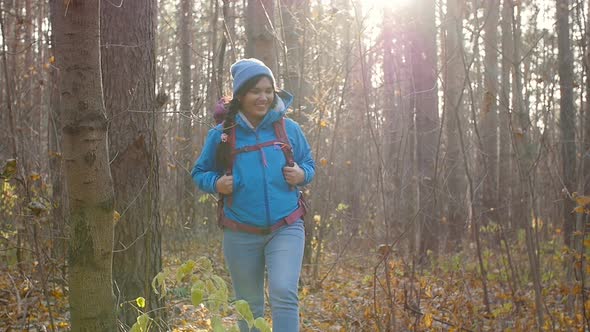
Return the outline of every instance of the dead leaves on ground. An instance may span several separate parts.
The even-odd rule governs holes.
[[[326,265],[321,268],[320,277],[324,277],[332,262],[338,262],[319,287],[315,289],[308,275],[304,275],[305,282],[300,289],[300,313],[303,332],[321,331],[333,332],[376,331],[389,329],[393,331],[527,331],[536,330],[534,291],[527,272],[526,256],[520,245],[513,245],[514,264],[518,266],[519,279],[514,290],[502,254],[485,254],[491,307],[490,313],[484,310],[482,284],[475,258],[466,253],[459,253],[439,259],[427,266],[413,267],[395,250],[388,250],[386,256],[384,246],[353,257],[337,258],[333,253],[327,253],[325,259]],[[590,294],[578,281],[568,285],[561,282],[565,280],[563,268],[564,257],[581,258],[572,252],[561,251],[554,245],[544,243],[543,297],[545,308],[545,322],[542,331],[584,331],[584,312],[590,316]],[[40,284],[31,277],[20,277],[13,269],[0,272],[0,331],[42,330],[41,326],[49,328],[49,312]],[[190,290],[170,287],[167,300],[171,331],[211,331],[211,315],[204,305],[191,305]],[[164,265],[178,269],[187,258],[207,255],[213,260],[217,274],[226,276],[218,244],[189,248],[180,253],[166,255]],[[51,283],[48,295],[57,332],[68,329],[67,297],[63,288]],[[223,318],[223,325],[227,327],[234,325],[238,318],[234,315]],[[574,299],[575,310],[572,315],[567,314],[566,305],[569,297]],[[25,274],[32,276],[37,275],[33,264]],[[385,257],[384,264],[376,264]],[[581,302],[583,293],[586,299],[585,303]]]
[[[56,331],[66,331],[69,327],[67,310],[68,304],[62,287],[54,284],[48,290],[46,296],[43,292],[40,282],[31,277],[23,276],[16,271],[9,270],[5,267],[0,268],[0,331],[42,331],[51,330],[51,320],[50,316],[52,316],[54,325]],[[27,275],[36,275],[35,266],[37,265],[33,263],[30,269],[23,268]]]

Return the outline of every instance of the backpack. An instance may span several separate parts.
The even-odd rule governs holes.
[[[285,119],[283,115],[280,120],[274,122],[273,126],[276,138],[277,139],[261,143],[236,149],[235,145],[236,141],[236,126],[232,127],[228,136],[227,139],[231,147],[231,152],[230,163],[225,171],[225,175],[231,175],[233,170],[234,156],[240,153],[250,152],[260,150],[265,147],[274,145],[278,145],[283,152],[286,160],[286,165],[290,167],[294,167],[294,159],[292,147],[288,138],[285,127]],[[223,124],[223,121],[228,110],[226,106],[228,101],[224,97],[217,102],[214,112],[214,117],[216,124]],[[218,226],[222,227],[224,216],[223,212],[224,202],[224,195],[220,194],[217,203],[217,212]],[[232,203],[232,195],[227,195],[227,203],[230,207]]]
[[[286,165],[290,167],[294,166],[294,159],[291,145],[286,132],[285,125],[285,119],[283,116],[281,119],[273,123],[276,138],[277,139],[255,145],[243,147],[239,149],[235,149],[235,126],[231,128],[231,131],[227,138],[231,146],[231,153],[230,164],[227,168],[225,174],[227,175],[231,175],[233,167],[234,155],[241,153],[259,150],[266,146],[279,145],[285,156],[287,163]],[[217,103],[213,114],[216,124],[222,124],[228,110],[226,106],[229,100],[225,97],[220,99]]]

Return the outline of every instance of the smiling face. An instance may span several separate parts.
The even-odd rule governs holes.
[[[243,95],[238,97],[241,105],[241,110],[253,126],[257,126],[268,112],[274,100],[274,87],[271,80],[265,76],[260,78],[256,84],[245,92]]]

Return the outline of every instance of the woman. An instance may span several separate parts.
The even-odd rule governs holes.
[[[308,184],[314,176],[315,166],[309,145],[299,125],[292,120],[283,118],[294,97],[283,91],[276,91],[274,77],[270,69],[257,59],[242,59],[233,64],[230,69],[233,80],[233,96],[222,124],[218,125],[209,131],[201,154],[192,171],[192,177],[201,190],[211,193],[220,193],[223,197],[223,207],[220,217],[220,223],[224,229],[223,250],[237,299],[247,300],[255,317],[263,317],[265,268],[267,272],[274,332],[299,331],[298,284],[303,255],[304,241],[304,226],[301,218],[305,208],[300,199],[300,194],[296,187]],[[239,325],[242,332],[250,330],[242,320]]]

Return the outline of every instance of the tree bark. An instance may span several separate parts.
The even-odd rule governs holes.
[[[23,91],[19,94],[23,96],[20,102],[21,106],[19,111],[22,115],[19,125],[23,128],[22,143],[22,156],[26,172],[30,172],[34,169],[38,169],[40,153],[39,146],[37,142],[40,129],[37,114],[34,114],[39,111],[39,104],[34,104],[35,82],[36,71],[33,60],[33,53],[34,47],[32,43],[33,39],[33,21],[34,15],[32,12],[32,4],[30,0],[24,1],[24,8],[26,13],[23,45],[25,47],[24,64],[24,71],[22,74],[22,85]]]
[[[5,65],[5,60],[0,61],[0,105],[5,105],[6,96],[8,92],[9,87],[8,82],[5,81],[5,77],[8,77],[7,69]],[[0,140],[3,142],[11,142],[12,140],[11,136],[9,133],[9,116],[8,112],[0,112],[0,124],[3,124],[0,131]],[[3,25],[1,33],[3,37],[0,45],[0,49],[4,53],[3,57],[6,58],[5,52],[7,45],[5,38],[6,34],[6,16],[7,4],[2,1],[2,11],[0,11],[0,19]],[[13,144],[2,144],[0,147],[0,160],[5,160],[12,156],[11,149]]]
[[[502,31],[501,46],[501,85],[499,99],[499,136],[498,169],[498,185],[497,200],[500,207],[499,212],[499,218],[506,227],[510,235],[512,208],[512,190],[510,185],[511,181],[511,160],[512,162],[510,138],[511,137],[510,126],[510,116],[511,102],[510,93],[512,84],[511,81],[511,74],[513,51],[511,16],[511,0],[502,0],[502,17],[500,26]]]
[[[561,141],[561,145],[562,167],[561,172],[563,180],[564,190],[569,194],[573,193],[576,189],[575,177],[576,171],[575,121],[575,113],[573,97],[573,81],[574,77],[573,68],[573,54],[570,46],[569,19],[569,0],[556,0],[556,11],[558,42],[558,67],[560,86],[560,105],[559,118]],[[573,231],[575,227],[576,219],[576,215],[572,212],[575,207],[574,201],[567,194],[563,201],[563,229],[564,243],[568,246],[573,247]]]
[[[193,108],[191,103],[192,89],[192,72],[191,68],[192,62],[191,51],[193,47],[194,38],[191,37],[193,16],[193,0],[182,0],[180,4],[179,19],[179,33],[180,37],[179,41],[180,55],[180,100],[178,121],[180,129],[179,135],[180,139],[176,140],[176,149],[178,153],[177,157],[182,166],[176,170],[177,201],[180,204],[179,209],[179,218],[182,224],[191,227],[195,224],[191,207],[194,206],[193,201],[187,198],[194,196],[195,187],[190,176],[184,170],[190,170],[194,161],[192,113]]]
[[[576,204],[570,195],[576,190],[576,169],[575,120],[574,92],[573,83],[574,78],[573,65],[573,56],[570,44],[569,7],[570,0],[556,0],[556,10],[558,53],[558,68],[560,87],[560,103],[559,118],[561,145],[561,173],[563,184],[562,192],[566,193],[563,198],[562,205],[563,228],[564,244],[568,247],[583,251],[580,244],[584,235],[575,235],[577,215],[573,212]],[[574,283],[574,267],[577,259],[573,257],[565,266],[567,273],[567,284],[572,288]],[[567,309],[573,317],[574,296],[568,294]]]
[[[584,34],[585,41],[584,58],[585,86],[585,96],[586,100],[585,107],[583,110],[584,114],[583,121],[583,131],[582,135],[583,139],[581,147],[582,147],[582,155],[584,156],[582,164],[582,177],[583,181],[581,185],[584,195],[590,195],[590,158],[586,157],[590,154],[590,54],[588,51],[590,48],[590,16],[587,16],[586,20],[586,30]],[[588,5],[588,11],[590,11],[590,2]]]
[[[48,162],[52,196],[53,207],[51,210],[52,216],[51,237],[53,245],[52,248],[52,258],[56,260],[58,264],[63,264],[65,272],[65,263],[67,248],[66,235],[65,237],[66,230],[67,194],[65,190],[66,184],[64,180],[63,158],[62,140],[62,133],[61,129],[63,125],[62,116],[62,108],[60,104],[59,77],[59,73],[56,68],[50,67],[48,84],[49,88],[49,110],[47,119],[48,137]],[[52,1],[50,9],[50,21],[53,25],[55,21],[54,15],[57,15],[55,4],[56,1]],[[52,55],[55,60],[55,33],[51,34]],[[53,27],[51,31],[56,31]]]
[[[415,4],[413,19],[415,20],[415,29],[411,31],[410,37],[411,47],[411,62],[415,91],[413,91],[415,100],[416,150],[418,169],[418,188],[419,224],[420,229],[418,250],[419,256],[424,257],[429,251],[438,252],[439,221],[437,215],[437,203],[434,188],[436,184],[436,161],[438,148],[437,143],[439,132],[439,124],[437,94],[437,68],[435,10],[435,4],[433,0],[417,0]]]
[[[509,7],[513,34],[513,45],[512,74],[514,87],[513,92],[513,116],[511,120],[512,144],[516,153],[515,160],[515,168],[517,172],[518,184],[515,191],[516,202],[515,213],[515,220],[521,229],[525,229],[525,238],[530,270],[532,276],[535,295],[535,306],[537,318],[537,326],[540,331],[544,324],[544,310],[542,297],[541,272],[538,243],[536,239],[536,229],[532,225],[536,220],[534,195],[532,182],[535,170],[533,166],[532,157],[531,135],[532,131],[529,111],[525,106],[522,83],[523,84],[520,53],[522,45],[521,17],[522,3],[510,3]]]
[[[115,209],[121,216],[115,227],[115,237],[113,273],[119,303],[133,300],[140,296],[146,298],[146,309],[155,320],[157,329],[164,329],[163,321],[165,317],[163,303],[151,288],[152,279],[161,271],[161,237],[159,203],[159,174],[156,131],[155,62],[156,0],[146,1],[125,1],[119,8],[106,1],[102,10],[102,22],[103,78],[106,107],[111,120],[109,133],[111,169],[113,174],[115,197]],[[124,304],[120,313],[122,323],[130,326],[136,321],[137,313],[131,306]]]
[[[253,57],[262,61],[277,75],[277,60],[274,45],[275,41],[274,32],[274,0],[248,0],[246,19],[245,23],[247,40],[246,49],[246,57]],[[278,74],[276,78],[278,80]]]
[[[282,6],[281,10],[283,29],[287,60],[284,68],[285,78],[285,89],[294,94],[294,100],[292,106],[296,118],[300,123],[303,118],[302,111],[310,111],[311,104],[307,101],[311,94],[311,87],[309,82],[306,78],[305,71],[306,49],[305,51],[306,31],[306,26],[309,8],[309,0],[302,1],[290,0],[280,2]]]
[[[490,0],[485,2],[485,8],[484,47],[485,55],[484,88],[483,105],[481,117],[482,141],[482,155],[481,157],[483,174],[482,203],[484,210],[482,216],[482,222],[486,224],[491,221],[498,222],[497,211],[498,157],[498,105],[497,101],[498,97],[498,42],[497,38],[498,32],[499,14],[500,0]]]
[[[447,180],[447,197],[445,197],[449,239],[448,249],[452,251],[459,251],[461,242],[466,228],[466,209],[465,194],[466,190],[465,169],[461,157],[461,146],[459,140],[459,129],[464,121],[462,99],[465,77],[465,69],[463,65],[462,20],[461,0],[447,0],[447,13],[445,21],[445,30],[446,34],[444,47],[445,55],[443,60],[444,66],[444,102],[446,141],[445,171]]]
[[[56,0],[51,3],[56,12],[52,15],[55,38],[56,65],[60,71],[60,93],[64,124],[62,142],[64,151],[65,173],[70,204],[69,215],[70,236],[68,265],[69,269],[68,281],[72,331],[116,331],[115,302],[112,289],[112,261],[114,196],[109,164],[107,141],[107,123],[102,95],[99,40],[100,32],[99,14],[100,8],[98,0],[64,2]]]

